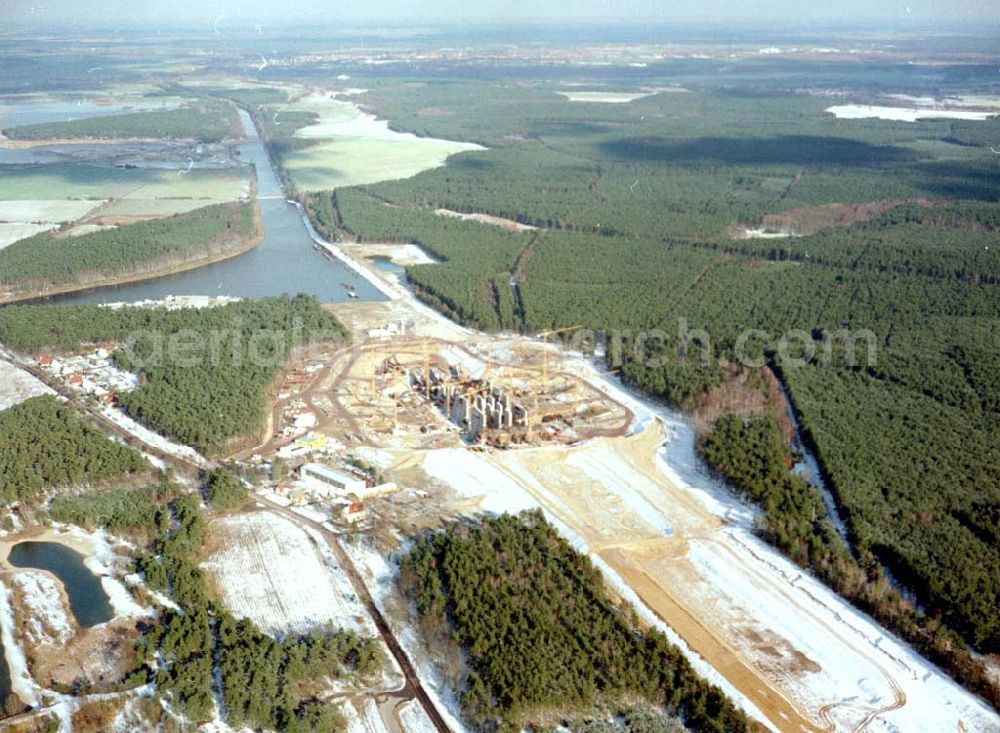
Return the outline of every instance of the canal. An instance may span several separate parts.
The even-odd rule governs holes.
[[[257,194],[265,231],[264,238],[257,247],[233,258],[197,269],[144,281],[56,296],[51,301],[60,304],[86,304],[161,299],[169,295],[201,295],[255,298],[275,295],[304,293],[316,296],[322,302],[345,302],[350,288],[360,300],[383,300],[384,296],[369,282],[338,261],[329,258],[314,249],[314,240],[299,208],[286,200],[279,180],[249,114],[239,110],[247,141],[236,148],[240,160],[255,166],[257,173]]]

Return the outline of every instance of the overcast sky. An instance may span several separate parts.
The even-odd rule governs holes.
[[[868,22],[905,25],[961,21],[1000,23],[1000,0],[488,0],[39,0],[0,0],[0,27],[6,22],[60,23],[70,19],[108,19],[115,22],[186,23],[213,23],[222,16],[219,25],[248,26],[258,23],[298,22],[320,19],[334,23],[368,24],[373,23],[437,22],[504,23],[566,21],[577,23],[638,22],[776,23],[829,21],[861,26]]]

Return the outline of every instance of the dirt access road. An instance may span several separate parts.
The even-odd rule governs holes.
[[[406,682],[405,686],[390,697],[403,700],[416,699],[434,726],[438,733],[452,733],[443,717],[424,688],[415,669],[385,618],[379,609],[350,558],[340,545],[336,534],[320,523],[309,519],[283,506],[258,495],[255,499],[267,508],[300,525],[304,525],[320,533],[333,553],[338,563],[347,575],[358,598],[365,607],[394,658],[403,672]]]

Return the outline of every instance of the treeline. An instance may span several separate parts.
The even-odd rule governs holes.
[[[513,309],[502,310],[500,306],[503,290],[509,299],[509,280],[518,257],[533,239],[532,233],[511,233],[497,227],[437,215],[430,211],[413,209],[400,210],[354,189],[346,189],[337,193],[333,203],[342,217],[344,228],[362,241],[396,241],[418,244],[444,262],[438,264],[418,265],[407,268],[407,275],[419,296],[458,321],[487,330],[516,327]]]
[[[818,491],[800,477],[789,472],[792,456],[774,420],[770,418],[744,418],[730,414],[719,420],[711,433],[699,444],[699,454],[735,489],[761,507],[763,516],[757,528],[759,534],[799,565],[809,570],[843,597],[912,644],[916,649],[996,707],[1000,707],[1000,687],[982,660],[970,653],[961,636],[948,628],[937,614],[928,615],[914,608],[889,584],[873,551],[872,543],[864,541],[857,548],[856,557],[849,551],[831,523]],[[996,603],[996,585],[978,589],[986,595],[985,604]]]
[[[602,701],[610,703],[633,697],[644,698],[679,716],[690,731],[747,731],[749,720],[718,689],[698,676],[679,650],[656,630],[639,630],[637,622],[612,605],[605,593],[601,576],[586,557],[575,551],[545,520],[539,512],[485,519],[473,526],[454,526],[419,540],[402,562],[401,584],[414,601],[424,629],[446,629],[461,646],[470,668],[461,699],[464,718],[478,729],[518,730],[531,725],[536,716],[554,712],[572,717],[585,714]]]
[[[81,235],[70,240],[48,233],[38,234],[18,241],[0,251],[0,285],[8,289],[26,291],[73,284],[85,284],[174,266],[193,259],[206,258],[254,241],[262,235],[256,213],[256,202],[249,201],[217,204],[161,219],[150,220]]]
[[[164,529],[170,516],[163,507],[166,502],[177,495],[177,488],[165,483],[157,486],[136,488],[118,488],[85,495],[56,497],[52,501],[48,510],[50,518],[58,522],[76,524],[86,528],[101,527],[118,534],[139,530]]]
[[[207,531],[197,496],[187,494],[169,506],[169,529],[136,559],[136,567],[150,587],[170,595],[180,608],[162,610],[158,622],[147,630],[137,643],[132,684],[154,681],[157,694],[167,696],[175,710],[195,723],[209,720],[216,711],[213,691],[219,690],[223,707],[219,712],[229,726],[303,733],[327,733],[344,727],[334,707],[317,701],[314,695],[328,688],[332,680],[350,675],[367,678],[379,671],[382,660],[375,641],[347,631],[323,631],[277,641],[262,634],[249,619],[237,619],[210,600],[203,571],[196,564]]]
[[[995,454],[1000,425],[996,413],[982,413],[977,406],[952,406],[921,392],[862,371],[809,367],[786,371],[796,405],[803,415],[801,424],[836,492],[838,502],[846,509],[853,538],[860,546],[867,547],[908,587],[919,588],[918,596],[931,615],[937,616],[980,649],[1000,649],[1000,544],[995,522],[1000,510],[1000,467]]]
[[[98,306],[10,306],[0,310],[0,340],[12,348],[33,352],[45,348],[74,349],[85,343],[112,342],[126,345],[112,354],[118,366],[140,375],[141,387],[118,395],[120,407],[142,423],[180,442],[212,455],[225,451],[235,440],[261,430],[266,414],[265,395],[296,347],[319,341],[346,341],[348,332],[337,319],[322,309],[314,297],[298,295],[237,302],[214,308],[167,310],[134,308],[109,309]]]
[[[783,239],[752,239],[714,245],[719,248],[780,261],[785,260],[804,261],[852,270],[870,270],[908,275],[915,274],[936,278],[953,278],[975,282],[1000,283],[1000,260],[990,248],[995,242],[999,216],[995,205],[961,202],[930,208],[914,205],[899,206],[873,220],[846,227],[836,227],[805,237],[791,237]]]
[[[137,478],[151,471],[151,467],[139,453],[110,439],[87,423],[75,409],[60,403],[52,396],[42,394],[0,412],[0,500],[5,502],[32,501],[48,488],[94,487],[114,480]]]
[[[9,138],[17,140],[39,140],[81,138],[113,139],[120,138],[193,139],[208,143],[219,142],[227,138],[238,138],[242,135],[239,120],[232,105],[223,102],[210,100],[200,100],[190,105],[176,109],[144,111],[87,118],[63,122],[53,122],[18,126],[4,129],[3,133]]]

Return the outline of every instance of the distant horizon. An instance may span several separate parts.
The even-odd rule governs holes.
[[[50,31],[139,29],[151,31],[204,29],[213,34],[269,29],[273,31],[346,29],[425,32],[446,29],[478,30],[498,27],[511,31],[614,29],[666,30],[726,28],[731,34],[765,30],[771,34],[829,30],[869,33],[934,31],[991,35],[1000,30],[1000,12],[982,0],[890,0],[876,4],[866,0],[842,0],[836,4],[789,0],[705,0],[697,4],[668,0],[650,3],[645,0],[513,0],[501,5],[459,0],[344,0],[330,7],[316,0],[303,0],[279,6],[264,0],[218,0],[214,3],[185,0],[78,0],[0,0],[6,28],[0,34],[8,35],[13,31]]]
[[[260,20],[242,17],[235,18],[223,16],[208,20],[193,18],[154,22],[121,16],[112,22],[72,19],[19,18],[12,21],[0,33],[0,39],[20,34],[67,34],[97,31],[116,33],[140,31],[148,35],[159,35],[180,32],[203,31],[206,36],[232,36],[269,35],[292,32],[311,34],[329,33],[340,36],[380,32],[404,37],[443,33],[474,36],[491,30],[501,30],[508,34],[528,36],[534,34],[562,36],[598,32],[594,35],[621,34],[632,30],[642,37],[665,32],[687,35],[709,32],[734,41],[759,37],[782,38],[830,32],[861,38],[891,35],[909,35],[989,37],[1000,36],[1000,19],[988,21],[967,19],[931,20],[907,19],[891,21],[828,19],[807,19],[786,21],[778,28],[770,19],[745,19],[738,22],[721,18],[698,20],[675,21],[623,19],[582,19],[569,23],[555,19],[513,20],[484,19],[473,24],[462,20],[426,19],[417,24],[405,19],[376,18],[341,21],[331,18],[325,23],[322,17]],[[664,42],[679,40],[665,37]]]

